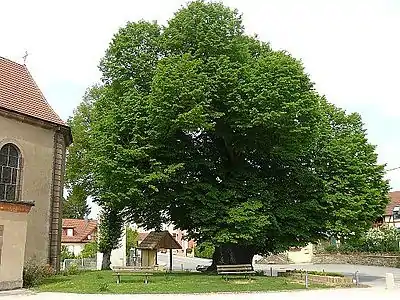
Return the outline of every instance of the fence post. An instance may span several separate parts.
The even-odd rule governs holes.
[[[305,275],[305,286],[307,290],[309,286],[309,285],[308,270],[306,270]]]
[[[393,273],[386,273],[386,289],[393,289],[394,287],[394,277]]]
[[[359,277],[359,271],[356,271],[356,286],[359,286],[360,282]]]

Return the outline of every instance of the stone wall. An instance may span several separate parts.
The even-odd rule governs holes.
[[[400,256],[390,255],[382,255],[362,254],[356,253],[358,254],[315,254],[313,257],[312,262],[316,264],[346,264],[365,265],[380,266],[400,268]]]
[[[309,282],[317,283],[321,283],[326,284],[324,283],[333,284],[352,284],[352,278],[350,277],[345,277],[327,276],[308,274],[308,278]],[[304,281],[305,279],[305,273],[283,272],[282,273],[278,272],[278,277],[289,277],[300,281]]]

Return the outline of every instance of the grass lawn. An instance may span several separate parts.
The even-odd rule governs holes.
[[[289,279],[283,278],[259,276],[253,277],[251,281],[247,279],[236,277],[225,281],[221,276],[196,273],[177,273],[167,274],[163,273],[151,275],[148,284],[143,284],[144,276],[123,276],[120,284],[116,284],[116,280],[111,271],[89,271],[74,275],[65,276],[59,275],[46,279],[46,281],[35,289],[40,292],[56,292],[88,294],[121,294],[180,293],[232,292],[269,291],[291,290],[298,289],[304,289],[304,285],[293,282]],[[320,285],[309,286],[312,288],[324,287]]]

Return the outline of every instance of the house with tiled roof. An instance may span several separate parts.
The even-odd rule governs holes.
[[[24,262],[34,260],[40,263],[48,263],[58,270],[61,245],[62,204],[66,149],[72,142],[71,130],[51,107],[26,66],[0,56],[0,228],[5,239],[0,242],[0,273],[5,275],[13,265],[7,265],[17,255],[8,248],[8,243],[21,237],[21,233],[16,228],[26,228],[26,237],[23,244],[17,244],[22,253]],[[19,222],[24,218],[16,213],[26,210],[20,207],[28,202],[31,207],[26,216],[26,227]],[[8,286],[18,287],[19,283],[9,278],[7,282]],[[13,257],[4,257],[8,255],[13,255]],[[2,279],[0,274],[0,288]],[[10,215],[11,211],[17,214]],[[14,220],[11,226],[10,219]]]
[[[98,225],[96,220],[76,219],[62,219],[62,235],[61,242],[62,246],[66,246],[69,252],[74,254],[76,256],[80,254],[86,244],[96,240]]]
[[[380,226],[383,224],[396,227],[396,228],[400,228],[400,191],[394,191],[389,193],[389,197],[390,201],[385,210],[385,211],[384,215],[380,218],[378,220],[375,224],[375,226]]]

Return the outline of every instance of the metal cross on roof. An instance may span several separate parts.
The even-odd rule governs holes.
[[[27,51],[25,51],[25,53],[23,57],[24,63],[25,66],[26,62],[28,55],[29,55]]]

